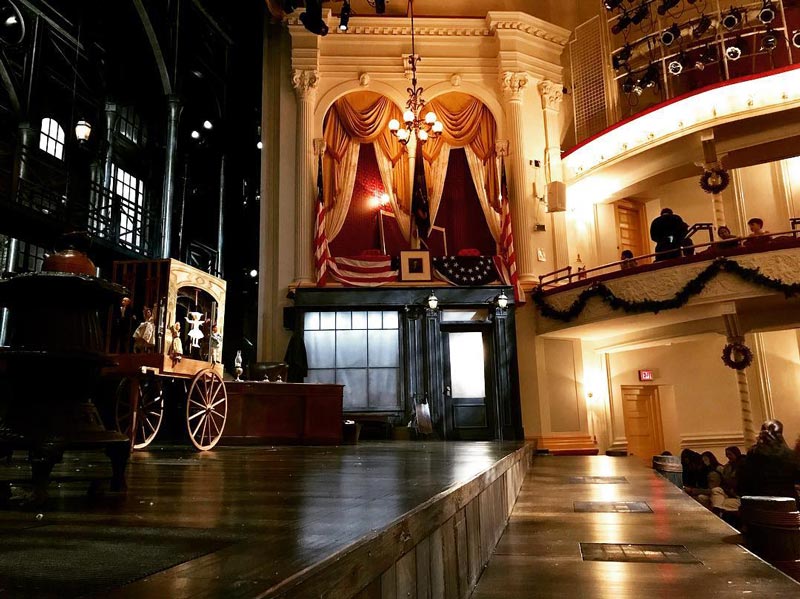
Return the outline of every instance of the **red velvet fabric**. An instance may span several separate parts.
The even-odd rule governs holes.
[[[441,204],[434,225],[446,228],[447,251],[448,255],[455,255],[462,249],[473,248],[479,250],[481,255],[496,255],[496,244],[486,222],[469,169],[464,148],[453,148],[451,151]],[[431,235],[429,246],[433,257],[445,255],[443,245],[438,238],[438,233],[434,231]]]

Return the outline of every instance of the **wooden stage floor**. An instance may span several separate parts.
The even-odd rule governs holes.
[[[634,458],[600,457],[538,457],[525,479],[508,526],[478,584],[472,599],[520,599],[551,598],[610,599],[646,598],[699,599],[742,597],[779,599],[800,597],[800,585],[738,546],[740,539],[735,530]],[[595,544],[679,545],[689,550],[634,547],[608,547],[600,554]],[[586,477],[624,477],[624,481],[595,480]],[[609,561],[584,561],[595,551],[595,557]],[[647,563],[655,558],[665,561]],[[596,512],[600,509],[621,511]]]
[[[0,509],[0,598],[93,596],[179,599],[183,597],[251,597],[265,595],[276,585],[381,529],[449,488],[464,484],[522,447],[513,443],[437,443],[385,442],[343,447],[280,447],[219,448],[204,454],[180,447],[164,447],[134,454],[128,475],[129,490],[126,497],[108,495],[94,499],[86,497],[86,483],[71,479],[102,473],[107,461],[97,454],[67,454],[56,472],[65,481],[53,486],[51,505],[41,513]],[[0,480],[5,469],[26,468],[19,453],[14,463],[0,467]]]

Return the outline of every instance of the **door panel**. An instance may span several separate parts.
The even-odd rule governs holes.
[[[648,248],[645,223],[644,208],[642,205],[636,202],[622,200],[614,203],[615,212],[618,231],[618,249],[620,253],[625,250],[630,250],[636,256],[643,255],[649,253]]]
[[[443,330],[445,387],[445,400],[446,438],[455,439],[491,439],[495,438],[492,411],[494,403],[491,391],[488,352],[489,337],[483,330],[468,330],[463,328],[455,330]]]
[[[660,454],[664,450],[663,433],[657,388],[652,386],[623,386],[621,390],[626,435],[628,446],[628,453],[639,457],[650,464],[652,456]]]

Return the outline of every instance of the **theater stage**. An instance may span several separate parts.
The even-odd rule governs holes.
[[[327,597],[331,598],[397,596],[442,597],[456,589],[460,596],[475,583],[502,532],[529,463],[531,448],[519,444],[386,442],[334,448],[282,447],[219,448],[205,454],[178,447],[164,447],[134,454],[129,472],[127,497],[87,498],[85,478],[101,476],[108,463],[101,455],[67,454],[55,474],[65,480],[52,488],[52,506],[39,513],[0,509],[0,597],[60,597],[83,596],[157,598],[208,597]],[[27,467],[19,453],[14,463],[0,466],[0,481]]]

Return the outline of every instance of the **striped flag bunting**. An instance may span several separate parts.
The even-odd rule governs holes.
[[[526,299],[524,291],[519,281],[516,264],[516,259],[513,241],[513,235],[504,158],[501,156],[501,179],[500,192],[501,214],[501,256],[505,266],[505,274],[508,279],[503,281],[514,288],[515,302],[519,304],[525,303]]]
[[[314,245],[315,263],[317,286],[324,286],[326,274],[328,270],[328,266],[330,259],[330,255],[325,227],[325,220],[326,210],[324,205],[323,182],[323,167],[322,154],[320,154],[318,164],[317,191],[317,200]]]

